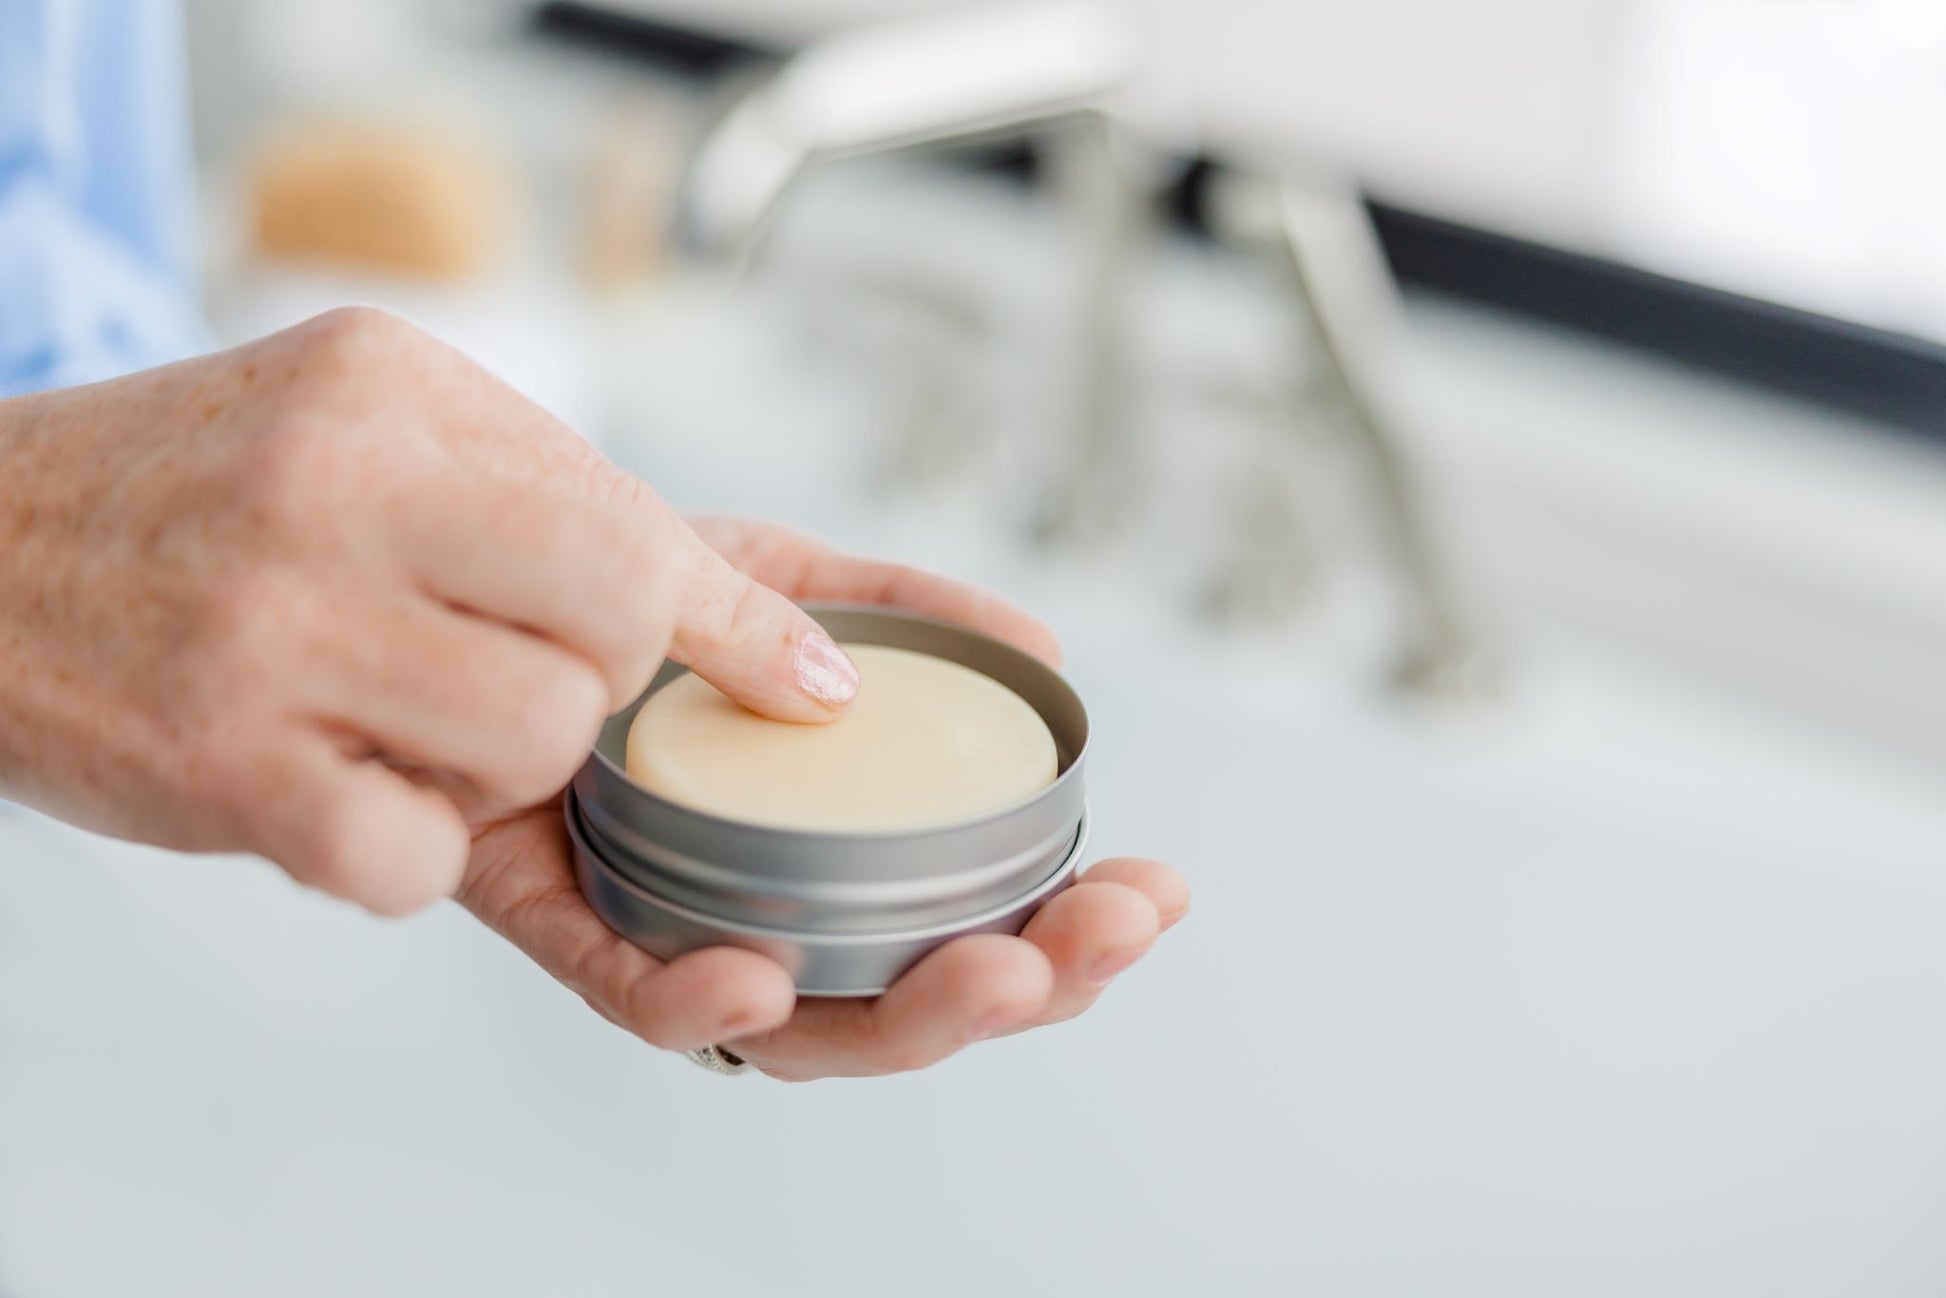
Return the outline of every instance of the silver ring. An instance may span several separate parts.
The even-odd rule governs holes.
[[[751,1065],[736,1055],[715,1044],[701,1048],[682,1052],[685,1058],[711,1072],[728,1076],[738,1075],[750,1071]]]

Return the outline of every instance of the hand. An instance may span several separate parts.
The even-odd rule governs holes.
[[[185,850],[254,850],[308,883],[381,912],[399,913],[454,893],[473,853],[471,827],[554,797],[584,758],[605,715],[639,693],[667,652],[754,708],[799,721],[829,719],[857,686],[849,660],[791,603],[737,573],[638,481],[617,471],[565,428],[454,352],[393,317],[350,308],[233,351],[95,386],[0,401],[0,793],[95,829]]]
[[[467,906],[613,1022],[658,1046],[680,1050],[721,1043],[771,1076],[797,1081],[836,1075],[873,1075],[926,1067],[978,1039],[1068,1019],[1088,1008],[1112,978],[1141,956],[1189,907],[1186,886],[1166,865],[1134,858],[1101,862],[1036,914],[1021,937],[978,935],[956,940],[930,955],[882,996],[873,1000],[797,999],[787,971],[762,955],[727,947],[705,949],[664,964],[618,937],[588,907],[576,887],[558,804],[551,799],[526,813],[480,827],[461,898]],[[695,530],[748,577],[794,598],[894,605],[973,626],[1055,662],[1059,647],[1045,626],[990,594],[907,568],[849,557],[783,528],[721,519],[697,519]]]
[[[1050,655],[1053,641],[1031,619],[964,587],[834,555],[784,534],[705,525],[761,582],[734,567],[638,481],[618,472],[572,433],[451,350],[381,312],[348,308],[237,350],[103,384],[0,403],[0,793],[88,827],[183,850],[259,852],[304,882],[383,913],[401,913],[453,893],[610,1017],[664,1046],[731,1040],[779,1076],[878,1071],[928,1062],[977,1033],[1068,1016],[1094,997],[1087,976],[1133,958],[1185,902],[1176,877],[1149,862],[1108,862],[1040,914],[1026,939],[971,937],[942,950],[875,1003],[812,1002],[793,1017],[793,988],[781,967],[745,952],[714,949],[663,966],[605,929],[575,890],[555,801],[611,710],[637,695],[665,654],[685,663],[748,706],[789,720],[829,720],[856,689],[855,669],[806,616],[768,585],[805,597],[891,601],[969,621]]]

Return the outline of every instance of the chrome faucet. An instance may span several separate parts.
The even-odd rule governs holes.
[[[1156,123],[1135,88],[1143,63],[1140,43],[1121,8],[1098,3],[1052,3],[918,16],[838,34],[806,48],[734,106],[700,143],[681,195],[676,229],[691,249],[744,270],[754,259],[777,212],[802,179],[830,161],[1027,132],[1051,139],[1055,190],[1079,228],[1068,402],[1029,525],[1043,542],[1102,540],[1125,533],[1149,492],[1149,459],[1130,419],[1125,300],[1162,150],[1144,146]],[[1401,597],[1405,639],[1393,675],[1408,690],[1439,695],[1477,694],[1486,679],[1481,655],[1446,572],[1428,539],[1421,506],[1400,452],[1383,383],[1396,311],[1395,289],[1359,194],[1348,182],[1308,179],[1251,180],[1270,201],[1253,251],[1267,258],[1313,348],[1310,379],[1344,410]],[[1287,462],[1273,446],[1234,513],[1236,554],[1211,603],[1275,617],[1303,599],[1315,561]],[[939,421],[930,412],[902,434],[914,442],[893,463],[931,463],[939,448],[920,444]],[[925,411],[945,408],[942,396],[921,384]]]
[[[1444,698],[1475,698],[1493,692],[1497,667],[1484,652],[1458,588],[1429,535],[1425,506],[1401,446],[1396,410],[1384,379],[1395,363],[1401,323],[1396,287],[1360,191],[1343,175],[1286,168],[1279,179],[1233,172],[1218,196],[1219,214],[1227,210],[1227,235],[1251,254],[1268,259],[1308,353],[1299,357],[1291,375],[1313,398],[1309,403],[1285,402],[1281,417],[1286,424],[1327,404],[1334,408],[1360,462],[1363,491],[1392,575],[1400,624],[1400,645],[1389,671],[1395,684],[1411,693]],[[1261,479],[1248,494],[1259,523],[1242,537],[1242,549],[1228,561],[1247,587],[1262,584],[1262,571],[1277,571],[1278,555],[1265,549],[1302,533],[1298,495],[1276,473],[1281,447],[1267,447]],[[1282,557],[1286,566],[1301,569],[1313,561],[1301,548]]]
[[[687,248],[745,271],[758,254],[771,222],[797,183],[830,161],[1028,133],[1048,140],[1057,192],[1080,228],[1071,336],[1077,354],[1061,378],[1072,379],[1041,498],[1032,506],[1029,529],[1045,542],[1095,539],[1123,532],[1142,496],[1140,463],[1121,406],[1124,389],[1121,296],[1146,197],[1138,171],[1128,165],[1127,121],[1140,116],[1122,103],[1142,66],[1142,46],[1123,9],[1110,4],[1067,2],[979,9],[908,18],[835,35],[804,50],[730,110],[706,136],[690,165],[676,224]],[[907,447],[894,460],[924,454]]]
[[[1391,670],[1397,684],[1413,692],[1445,698],[1477,697],[1494,689],[1493,669],[1462,610],[1463,602],[1428,533],[1425,505],[1406,463],[1393,422],[1396,417],[1381,377],[1389,366],[1399,328],[1396,288],[1361,193],[1349,181],[1287,180],[1278,186],[1278,209],[1286,256],[1297,286],[1293,296],[1309,318],[1328,373],[1336,379],[1348,408],[1348,423],[1365,460],[1370,504],[1398,581],[1404,641]]]
[[[1103,111],[1131,82],[1140,64],[1140,45],[1118,8],[1095,3],[1063,3],[962,11],[904,19],[840,33],[809,46],[733,107],[704,140],[689,169],[678,217],[681,235],[694,249],[747,262],[784,198],[806,173],[830,161],[1017,132]]]

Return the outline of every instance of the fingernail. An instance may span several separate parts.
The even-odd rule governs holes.
[[[1101,956],[1089,970],[1088,977],[1091,984],[1098,987],[1105,985],[1136,962],[1144,952],[1145,946]]]
[[[797,683],[801,691],[813,698],[830,705],[841,705],[849,702],[858,692],[860,679],[856,665],[831,638],[821,631],[812,631],[802,637],[795,652],[794,665]]]

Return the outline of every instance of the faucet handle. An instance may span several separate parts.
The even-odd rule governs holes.
[[[707,136],[693,159],[684,189],[680,224],[686,238],[702,251],[747,259],[786,191],[816,161],[981,136],[1097,109],[1132,82],[1141,63],[1141,46],[1130,20],[1119,6],[1082,0],[994,9],[975,8],[911,17],[845,31],[810,45],[736,105]]]
[[[1342,417],[1334,420],[1361,461],[1364,503],[1377,529],[1397,598],[1401,630],[1390,682],[1410,694],[1472,699],[1492,693],[1498,677],[1476,637],[1472,616],[1430,531],[1427,506],[1410,465],[1388,382],[1403,331],[1400,298],[1361,193],[1348,177],[1298,169],[1276,177],[1233,174],[1217,186],[1212,205],[1219,233],[1274,267],[1310,353],[1292,366],[1307,382],[1333,392]]]

